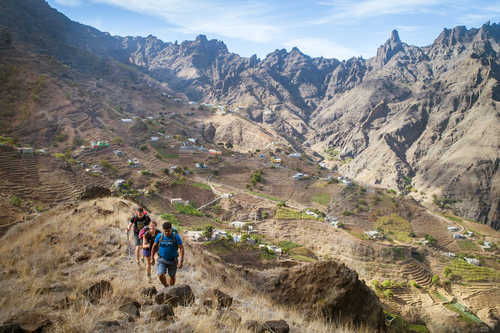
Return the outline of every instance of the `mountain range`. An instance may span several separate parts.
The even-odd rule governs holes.
[[[402,42],[396,29],[378,50],[375,57],[368,59],[354,57],[348,60],[314,58],[302,53],[298,48],[277,50],[260,59],[255,56],[247,58],[230,52],[223,42],[200,35],[193,41],[166,43],[151,35],[146,37],[119,37],[72,21],[41,0],[4,0],[0,5],[0,26],[7,28],[2,30],[2,46],[11,43],[27,51],[51,56],[82,73],[100,78],[104,76],[110,63],[119,63],[131,67],[152,78],[158,85],[183,94],[193,101],[226,105],[228,110],[240,113],[251,121],[273,129],[296,150],[310,153],[320,159],[325,159],[341,173],[363,183],[394,189],[412,195],[417,200],[451,207],[457,215],[487,224],[496,229],[500,229],[500,111],[500,24],[488,23],[479,28],[468,29],[462,26],[443,30],[431,45],[419,47]],[[226,143],[237,139],[225,135]],[[253,130],[242,126],[241,132]],[[213,124],[216,133],[220,125]]]

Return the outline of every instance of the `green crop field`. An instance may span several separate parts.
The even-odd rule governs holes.
[[[316,202],[324,206],[328,206],[330,201],[330,195],[328,194],[320,193],[316,193],[312,195],[312,201],[315,202]]]
[[[211,191],[211,190],[210,186],[204,183],[196,182],[192,182],[191,185],[198,188]]]
[[[462,277],[466,281],[500,281],[500,273],[496,270],[467,263],[467,262],[461,259],[455,259],[444,269],[448,268],[451,270],[451,274],[454,274]]]
[[[408,235],[412,232],[411,224],[405,219],[394,213],[389,215],[378,218],[375,224],[375,229],[382,229],[387,238],[393,238],[399,241],[404,242],[411,242],[412,238]]]
[[[461,251],[479,251],[479,247],[471,240],[458,240],[457,243]]]

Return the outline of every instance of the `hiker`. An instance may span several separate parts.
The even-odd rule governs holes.
[[[142,247],[142,240],[139,236],[139,233],[142,228],[150,223],[151,220],[144,208],[140,207],[136,212],[134,216],[130,220],[127,230],[127,236],[129,231],[133,228],[136,246],[135,249],[136,260],[138,265],[140,265],[140,250]]]
[[[147,275],[149,280],[151,280],[151,265],[155,263],[155,259],[152,250],[156,236],[161,232],[157,229],[157,225],[156,221],[151,221],[150,225],[143,228],[139,234],[142,239],[143,256],[146,258],[146,269]]]
[[[176,230],[173,230],[170,222],[166,222],[162,225],[163,229],[163,233],[160,233],[155,239],[152,253],[156,253],[158,249],[158,259],[157,268],[160,282],[166,287],[175,285],[175,278],[177,269],[181,269],[183,265],[184,255],[184,249],[181,238]],[[165,276],[168,271],[168,284]],[[179,254],[177,249],[180,249],[180,258],[178,259]]]

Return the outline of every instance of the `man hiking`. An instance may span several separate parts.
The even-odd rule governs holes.
[[[140,250],[142,247],[142,240],[139,236],[140,230],[145,226],[149,225],[151,220],[144,208],[140,207],[136,212],[134,216],[130,220],[127,230],[127,236],[129,231],[133,228],[134,235],[136,247],[135,248],[135,252],[137,264],[140,265]]]
[[[175,278],[177,269],[181,269],[183,265],[184,255],[184,249],[181,238],[177,232],[173,230],[170,222],[166,222],[162,225],[163,229],[163,233],[160,233],[155,239],[152,252],[155,253],[158,249],[158,261],[157,268],[160,282],[166,287],[175,285]],[[168,271],[168,284],[165,276]],[[178,249],[180,249],[180,259],[179,257]]]
[[[156,221],[151,221],[150,225],[145,227],[140,231],[139,235],[142,239],[143,256],[146,258],[146,272],[149,280],[151,283],[151,265],[155,263],[154,255],[152,251],[155,239],[161,232],[157,229],[157,225]]]

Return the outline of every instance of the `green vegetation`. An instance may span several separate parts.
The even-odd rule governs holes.
[[[349,210],[345,210],[343,213],[344,216],[350,216],[354,214],[353,212]]]
[[[178,231],[182,231],[183,228],[182,227],[179,221],[175,215],[170,213],[162,213],[164,214],[160,214],[160,217],[165,220],[171,223],[173,227],[175,227]]]
[[[378,218],[374,225],[378,230],[382,230],[385,234],[387,238],[391,239],[393,238],[399,241],[404,242],[412,242],[410,234],[412,231],[410,223],[406,220],[398,215],[393,213],[389,215]]]
[[[198,188],[211,191],[211,190],[210,186],[204,183],[196,182],[192,182],[191,185]]]
[[[150,176],[154,174],[150,171],[148,170],[147,170],[142,170],[140,171],[143,176]]]
[[[328,206],[330,201],[330,196],[329,194],[321,193],[316,193],[312,195],[312,201],[315,202],[316,202],[324,206]]]
[[[286,219],[307,220],[321,220],[321,218],[317,218],[313,216],[309,215],[304,212],[298,211],[290,208],[282,207],[278,207],[276,211],[275,218],[278,219],[282,219],[286,220]]]
[[[437,195],[433,195],[433,203],[442,209],[447,209],[452,208],[452,207],[457,201],[456,199],[452,198],[440,197],[442,198],[435,196]]]
[[[287,253],[292,249],[300,247],[302,247],[302,245],[289,241],[282,241],[277,245],[286,253]]]
[[[278,202],[281,201],[279,198],[269,195],[264,193],[258,192],[247,190],[248,193],[261,197],[267,199]]]
[[[112,165],[109,161],[105,160],[101,160],[99,163],[102,167],[105,170],[109,171],[113,173],[117,173],[118,171],[118,169]]]
[[[440,280],[439,275],[438,276],[437,274],[433,276],[432,279],[432,284],[434,285],[438,285],[440,284]]]
[[[389,299],[393,297],[393,295],[394,295],[392,290],[388,289],[384,290],[383,293],[384,297]]]
[[[389,189],[388,188],[387,193],[395,195],[397,194],[397,191],[393,189]]]
[[[11,204],[16,207],[21,207],[22,203],[22,200],[18,197],[14,195],[10,198],[10,204]]]
[[[15,141],[13,138],[9,137],[0,136],[0,145],[14,145]]]
[[[467,263],[465,260],[459,259],[454,259],[449,265],[445,267],[444,272],[445,276],[450,276],[450,278],[461,279],[468,281],[493,281],[497,282],[500,281],[500,273],[496,270]]]
[[[315,262],[317,261],[313,258],[297,254],[294,254],[292,255],[289,256],[297,261],[302,262]]]
[[[207,239],[211,239],[213,234],[214,228],[212,225],[206,225],[203,231],[203,236]]]
[[[386,288],[391,288],[393,286],[393,282],[390,280],[384,280],[381,285],[383,288],[388,289]]]
[[[459,223],[463,222],[461,221],[463,220],[455,216],[447,215],[442,215],[445,217],[450,220],[455,222]]]
[[[204,214],[190,204],[186,205],[179,203],[175,205],[175,207],[178,213],[186,215],[197,216],[203,216]]]
[[[145,151],[144,152],[149,150],[148,146],[144,144],[145,145],[141,145],[140,148],[141,151]]]
[[[65,150],[65,152],[63,153],[54,153],[54,157],[58,159],[61,159],[68,163],[76,163],[76,160],[73,159],[72,156],[71,152],[69,150]]]
[[[67,140],[68,139],[68,135],[65,133],[61,131],[56,132],[55,141],[59,142],[63,142]]]
[[[430,333],[430,332],[426,326],[424,325],[410,324],[408,327],[409,331],[413,333],[413,332],[418,333]]]
[[[462,251],[479,251],[479,249],[477,245],[471,240],[459,240],[458,239],[457,244]]]
[[[409,283],[410,286],[414,288],[420,288],[420,287],[415,280],[411,280]]]
[[[471,313],[467,311],[465,307],[462,305],[458,303],[452,303],[444,305],[446,308],[459,314],[459,320],[461,320],[467,323],[474,324],[479,324],[483,322],[478,318],[478,317]]]
[[[262,170],[257,170],[251,175],[250,179],[250,183],[254,186],[258,183],[264,183],[264,179],[262,175]]]

